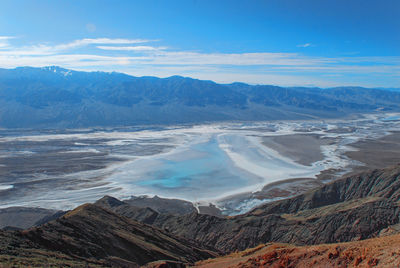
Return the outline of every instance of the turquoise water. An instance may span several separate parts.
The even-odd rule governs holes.
[[[196,144],[190,147],[191,151],[191,154],[179,160],[161,159],[161,164],[158,171],[147,175],[151,178],[147,178],[136,183],[141,186],[151,186],[159,188],[175,188],[184,187],[192,184],[194,179],[199,179],[199,177],[207,176],[211,173],[216,173],[222,169],[225,169],[227,165],[229,165],[230,160],[226,154],[219,147],[215,138],[211,138],[208,142]]]
[[[157,195],[165,197],[181,198],[192,201],[218,198],[245,191],[250,191],[267,183],[293,177],[309,177],[319,170],[302,166],[280,158],[272,153],[260,149],[260,145],[250,142],[246,137],[241,135],[220,133],[193,140],[186,145],[178,146],[177,149],[165,154],[161,154],[156,156],[137,159],[120,168],[107,179],[117,184],[123,192],[132,195]],[[235,158],[234,154],[242,156]]]
[[[397,116],[390,116],[383,119],[383,121],[395,121],[400,120],[400,116],[396,115]]]

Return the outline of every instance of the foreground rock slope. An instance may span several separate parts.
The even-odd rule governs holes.
[[[265,267],[276,268],[280,267],[293,268],[324,267],[324,268],[339,267],[400,267],[400,234],[386,237],[370,239],[362,241],[342,243],[327,244],[311,246],[296,246],[288,244],[283,244],[275,243],[259,245],[258,247],[245,250],[245,251],[233,253],[229,255],[196,263],[196,267],[208,268],[239,267],[245,268],[256,267]]]
[[[22,259],[29,261],[29,254],[21,255],[25,252],[33,252],[32,258],[36,259],[38,255],[45,259],[60,255],[60,259],[71,259],[86,263],[93,263],[97,265],[134,267],[158,260],[171,260],[183,263],[192,263],[199,260],[217,256],[212,251],[199,248],[194,243],[184,239],[177,238],[161,230],[119,215],[95,205],[85,204],[73,210],[56,220],[38,227],[32,228],[25,231],[7,232],[0,233],[1,241],[9,241],[1,246],[0,263],[11,261],[10,256],[17,262]]]
[[[173,234],[187,239],[194,240],[203,245],[213,246],[225,252],[244,249],[272,241],[305,245],[342,242],[365,239],[375,237],[387,229],[399,224],[400,214],[399,202],[400,198],[400,166],[396,165],[385,169],[374,170],[343,178],[301,195],[289,199],[266,204],[255,209],[246,214],[233,217],[221,218],[195,213],[188,214],[181,216],[162,214],[148,208],[144,212],[124,202],[116,203],[111,201],[112,197],[106,197],[97,203],[117,213],[158,227],[167,230]]]
[[[25,266],[40,267],[44,266],[65,267],[136,267],[142,265],[150,267],[182,267],[186,265],[193,265],[197,261],[211,259],[223,253],[227,254],[256,247],[243,253],[234,253],[229,257],[196,264],[214,267],[253,267],[258,265],[262,267],[296,267],[317,266],[332,267],[353,265],[390,267],[391,260],[400,258],[399,242],[400,218],[399,204],[400,198],[400,164],[384,169],[377,169],[346,177],[292,198],[263,205],[243,215],[231,217],[218,217],[196,213],[190,210],[186,213],[172,213],[141,206],[136,206],[109,196],[105,196],[94,204],[85,204],[48,222],[26,230],[0,231],[0,263],[5,266]],[[343,245],[336,243],[354,241]],[[229,259],[234,257],[231,262],[224,263]]]

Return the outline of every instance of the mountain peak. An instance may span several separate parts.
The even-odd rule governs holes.
[[[57,72],[64,71],[68,71],[68,70],[58,66],[46,66],[41,68],[42,70],[46,70],[51,71],[56,73]]]
[[[45,66],[47,67],[43,67],[40,69],[51,72],[65,76],[69,76],[72,75],[72,71],[58,66]]]

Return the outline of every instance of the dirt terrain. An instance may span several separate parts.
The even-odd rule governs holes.
[[[311,246],[296,246],[288,244],[280,244],[276,243],[266,244],[240,252],[233,253],[223,257],[197,262],[195,267],[209,268],[238,267],[244,268],[257,267],[265,267],[276,268],[280,267],[295,268],[322,267],[327,268],[332,267],[391,267],[400,267],[400,234],[388,236],[361,241],[342,243],[327,244]]]

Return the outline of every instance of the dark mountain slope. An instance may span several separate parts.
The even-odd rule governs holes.
[[[177,199],[173,199],[161,198],[157,196],[152,197],[142,196],[137,197],[133,196],[129,200],[119,201],[119,200],[109,196],[106,196],[99,200],[95,204],[109,209],[113,207],[117,207],[123,204],[128,204],[134,207],[141,208],[150,208],[155,211],[160,213],[169,214],[182,215],[190,213],[197,211],[192,202]]]
[[[31,227],[35,225],[39,222],[44,219],[50,218],[54,215],[57,215],[61,213],[61,211],[52,210],[40,208],[18,207],[10,207],[8,208],[0,209],[0,229],[10,226],[12,227],[24,229]]]
[[[189,263],[217,255],[211,251],[202,249],[187,240],[178,238],[158,229],[121,216],[95,205],[85,204],[71,211],[57,219],[41,226],[24,231],[3,233],[4,236],[9,236],[9,244],[17,248],[21,245],[25,245],[25,250],[38,248],[44,252],[52,252],[75,259],[88,260],[95,260],[100,263],[116,266],[142,265],[157,260],[172,260],[185,263]],[[113,263],[118,260],[117,264]]]
[[[256,213],[259,215],[261,209],[263,215],[274,213],[295,213],[303,210],[319,208],[329,205],[366,198],[374,197],[377,199],[387,199],[395,202],[400,201],[400,164],[386,169],[377,169],[353,175],[323,186],[306,194],[289,199],[265,205],[248,214]]]
[[[0,69],[0,127],[29,127],[38,128],[104,126],[121,126],[141,124],[163,124],[229,120],[264,120],[326,118],[339,117],[355,113],[373,112],[378,109],[396,111],[400,110],[400,92],[386,90],[349,87],[327,89],[311,88],[288,88],[264,85],[253,86],[242,83],[224,84],[177,76],[162,79],[154,77],[135,77],[118,73],[90,72],[79,72],[56,67],[33,68],[28,66],[14,69]]]
[[[110,267],[112,262],[107,263],[103,261],[91,259],[91,260],[73,257],[60,252],[44,248],[21,236],[20,232],[2,231],[0,229],[0,267],[4,268],[13,267],[88,267]]]
[[[174,234],[188,239],[192,239],[204,244],[212,245],[224,251],[242,250],[259,244],[273,241],[300,244],[314,244],[340,242],[370,238],[380,235],[379,233],[400,223],[400,209],[399,205],[400,197],[400,164],[383,170],[375,170],[344,178],[336,181],[314,190],[290,199],[270,203],[257,208],[246,214],[228,218],[221,218],[193,213],[181,216],[161,214],[154,212],[143,218],[143,213],[140,219],[164,229]],[[139,218],[129,208],[129,204],[123,203],[111,209],[117,212],[132,218]]]

